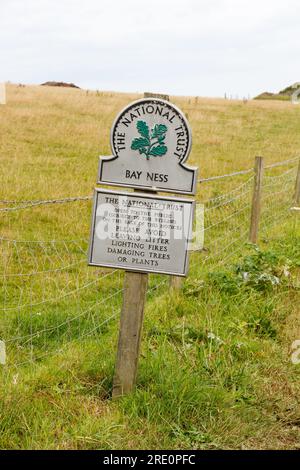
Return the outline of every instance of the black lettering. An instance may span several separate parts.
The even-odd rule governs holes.
[[[149,180],[153,181],[153,173],[151,173],[147,172],[147,180]]]
[[[128,127],[129,124],[131,124],[131,122],[128,118],[124,118],[121,123],[127,127]]]
[[[130,113],[131,121],[134,121],[132,120],[138,117],[134,114],[134,113]]]
[[[152,105],[148,105],[146,108],[146,112],[149,114],[152,114],[154,111],[154,107]]]

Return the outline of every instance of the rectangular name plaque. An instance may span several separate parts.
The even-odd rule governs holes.
[[[182,198],[155,196],[144,194],[105,190],[96,188],[94,197],[93,216],[91,231],[89,253],[89,265],[118,268],[130,271],[167,274],[181,276],[186,276],[188,268],[188,244],[192,234],[192,225],[194,206],[194,201]]]

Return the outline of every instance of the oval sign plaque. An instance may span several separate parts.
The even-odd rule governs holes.
[[[117,117],[112,127],[111,134],[111,145],[113,156],[100,157],[98,182],[106,184],[151,190],[190,194],[194,194],[196,189],[196,177],[197,169],[184,164],[188,157],[191,147],[191,131],[187,120],[182,112],[175,105],[160,99],[147,98],[136,101],[127,106]]]

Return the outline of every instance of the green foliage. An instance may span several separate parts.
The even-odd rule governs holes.
[[[235,267],[235,271],[239,278],[248,286],[258,290],[264,290],[273,289],[273,287],[285,282],[289,272],[289,260],[284,258],[276,253],[271,251],[263,251],[255,246],[253,248],[255,252],[254,254],[247,256]]]
[[[156,124],[152,130],[151,136],[152,138],[156,138],[160,141],[164,139],[165,135],[165,134],[167,131],[167,127],[164,125],[160,124]]]
[[[135,150],[139,150],[139,153],[142,154],[147,154],[147,148],[149,145],[149,140],[144,138],[137,138],[133,140],[131,147],[131,149]]]
[[[136,138],[132,141],[131,148],[133,150],[138,150],[141,155],[144,154],[148,160],[152,156],[162,156],[166,154],[168,148],[164,145],[165,143],[165,137],[167,130],[167,126],[160,124],[156,124],[152,130],[151,128],[151,137],[150,135],[149,128],[146,122],[142,121],[138,121],[136,126],[139,133],[142,137]]]
[[[137,128],[141,136],[145,137],[145,139],[149,139],[149,128],[146,122],[142,121],[138,121],[137,124]]]
[[[136,392],[113,403],[110,398],[117,340],[118,321],[95,331],[95,335],[84,339],[84,332],[88,330],[88,323],[99,315],[104,318],[108,313],[98,309],[80,322],[74,317],[74,326],[68,331],[63,324],[63,319],[74,306],[68,299],[64,309],[53,308],[46,319],[33,315],[33,320],[46,327],[45,336],[33,338],[33,346],[36,351],[47,343],[50,353],[44,359],[18,368],[8,367],[2,370],[2,385],[0,389],[0,448],[11,449],[123,449],[139,448],[202,449],[238,448],[242,445],[251,448],[272,446],[285,447],[278,436],[287,432],[286,421],[278,418],[279,409],[289,409],[290,419],[297,419],[297,410],[293,411],[293,399],[287,383],[293,382],[295,388],[299,382],[299,367],[291,368],[283,351],[281,331],[286,320],[282,312],[290,311],[294,296],[282,281],[285,263],[297,269],[297,254],[292,242],[284,244],[284,256],[280,242],[274,242],[271,249],[264,251],[255,247],[231,269],[213,272],[202,279],[189,277],[181,294],[173,295],[167,290],[150,296],[147,303],[141,356]],[[30,331],[30,321],[11,319],[15,335],[26,335],[15,352],[12,344],[8,351],[9,361],[15,353],[18,360],[27,346],[26,336]],[[262,289],[244,279],[244,271],[256,276],[266,273],[279,276],[280,284]],[[64,334],[69,338],[61,353],[56,351]],[[57,338],[51,329],[52,323],[62,322]],[[287,446],[292,447],[293,438],[290,434]],[[275,420],[279,432],[273,437]],[[151,277],[150,283],[159,281]],[[269,441],[264,441],[267,432]],[[284,393],[280,387],[282,381]]]
[[[230,294],[237,294],[242,287],[249,288],[260,291],[272,290],[281,283],[286,283],[290,273],[290,260],[271,251],[261,251],[258,247],[253,246],[254,253],[244,257],[241,262],[234,266],[231,271],[212,272],[208,274],[209,282],[220,290]]]
[[[167,151],[167,147],[163,145],[159,145],[155,147],[152,147],[148,155],[157,156],[163,156]]]
[[[217,272],[212,272],[208,274],[208,279],[211,284],[216,287],[221,291],[231,294],[235,294],[239,292],[240,284],[239,279],[235,277],[232,273],[223,271]]]
[[[267,317],[260,313],[256,313],[252,315],[251,315],[249,319],[248,320],[248,327],[249,329],[254,331],[258,336],[265,337],[269,337],[273,339],[277,336],[277,331],[271,319]]]

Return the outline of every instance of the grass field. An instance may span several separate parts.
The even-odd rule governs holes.
[[[259,248],[247,244],[253,176],[248,174],[198,185],[197,201],[206,203],[205,250],[191,255],[190,274],[180,292],[170,291],[167,276],[150,276],[137,389],[132,395],[113,402],[110,397],[118,331],[118,319],[122,298],[123,273],[86,267],[86,253],[91,213],[91,199],[35,205],[25,201],[91,196],[97,175],[98,156],[109,154],[109,133],[113,119],[123,106],[140,96],[59,88],[8,85],[7,104],[0,107],[0,235],[1,265],[0,340],[5,341],[7,360],[0,368],[0,449],[136,449],[195,449],[296,449],[300,447],[300,366],[291,362],[292,342],[300,338],[299,295],[300,238],[299,214],[291,211],[297,162],[266,172]],[[300,137],[299,130],[300,107],[282,101],[235,101],[189,97],[171,97],[188,116],[193,132],[193,148],[189,163],[199,166],[200,178],[251,168],[256,155],[264,155],[266,165],[299,156]]]

